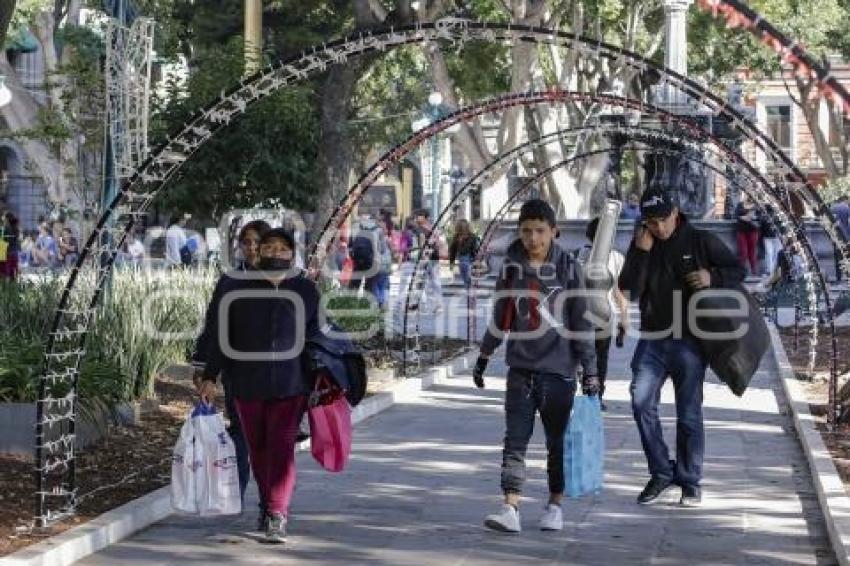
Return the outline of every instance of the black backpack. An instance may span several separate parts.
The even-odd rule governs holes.
[[[350,256],[353,262],[355,271],[362,272],[370,271],[374,267],[375,249],[372,239],[362,234],[357,236],[352,240],[350,248]]]

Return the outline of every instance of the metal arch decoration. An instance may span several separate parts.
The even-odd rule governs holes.
[[[815,79],[821,95],[831,99],[834,103],[842,105],[844,112],[850,114],[850,94],[846,89],[819,60],[807,51],[802,44],[783,33],[749,6],[739,0],[698,0],[698,6],[705,11],[710,11],[715,18],[719,16],[725,19],[728,28],[742,28],[750,32],[776,53],[782,61],[792,66],[795,75]]]
[[[455,124],[492,110],[501,108],[502,99],[497,99],[459,110],[411,135],[408,139],[386,152],[361,178],[349,191],[346,198],[340,204],[338,210],[346,210],[345,216],[379,176],[403,158],[425,140]],[[537,104],[558,102],[577,99],[589,103],[601,103],[626,109],[637,109],[657,116],[667,125],[673,124],[697,139],[712,143],[724,154],[731,157],[740,165],[751,170],[753,174],[758,174],[749,164],[718,139],[705,133],[699,124],[694,123],[688,119],[655,106],[631,99],[609,95],[595,95],[565,91],[547,91],[543,93],[527,93],[523,102]],[[322,243],[324,237],[331,233],[329,229],[320,236],[316,251],[313,256],[314,261],[321,257],[320,253],[327,244]],[[786,205],[781,199],[774,197],[774,203],[777,208],[782,208]],[[522,95],[511,95],[506,102],[515,103]],[[779,150],[774,148],[759,146],[769,154]],[[462,189],[450,202],[449,206],[453,205],[460,194],[466,194]],[[407,316],[408,308],[406,306],[404,328],[407,329]],[[407,352],[405,348],[403,365],[406,366]],[[770,191],[772,186],[765,181],[764,186]],[[441,222],[446,210],[434,223]],[[313,267],[318,271],[320,264],[316,263]],[[825,287],[825,280],[820,279],[821,286]],[[825,301],[829,302],[829,297],[825,294]],[[818,328],[814,328],[811,332],[816,333]]]
[[[701,149],[700,145],[691,139],[686,139],[653,128],[627,127],[616,125],[610,125],[603,129],[590,126],[561,130],[525,143],[495,159],[463,186],[449,202],[434,223],[435,228],[441,228],[447,212],[454,208],[469,196],[472,190],[480,186],[480,180],[489,176],[489,171],[515,158],[519,154],[534,147],[573,137],[579,138],[591,128],[598,135],[609,135],[627,132],[631,139],[647,143],[660,142],[684,146],[679,150],[666,151],[655,148],[653,151],[670,155],[680,155],[688,151]],[[423,273],[426,258],[430,257],[435,242],[430,237],[419,253],[408,283],[403,312],[402,335],[408,340],[412,339],[415,343],[419,335],[419,322],[421,297],[424,292]],[[489,241],[489,227],[501,219],[511,203],[542,177],[557,169],[584,158],[610,152],[610,147],[571,156],[537,174],[514,194],[496,215],[483,236],[480,250],[486,249]],[[689,158],[728,179],[728,174],[704,159]],[[410,333],[409,316],[411,312],[417,313],[415,332]],[[407,374],[407,348],[405,348],[402,369],[403,375]],[[719,157],[727,166],[735,163],[727,158]],[[468,332],[470,337],[477,335],[473,326]],[[471,301],[474,297],[471,292],[469,296]],[[468,305],[470,312],[472,307]]]
[[[473,40],[544,43],[576,49],[583,57],[609,60],[613,64],[638,72],[656,70],[667,85],[682,92],[710,110],[731,117],[734,127],[775,154],[787,177],[797,180],[790,188],[817,212],[842,256],[841,268],[850,275],[850,262],[844,240],[835,228],[831,214],[794,164],[740,114],[696,83],[638,55],[618,47],[560,31],[537,27],[480,22],[448,17],[437,22],[367,31],[305,50],[300,54],[276,63],[241,81],[194,115],[170,137],[152,151],[105,209],[84,246],[62,292],[47,339],[44,372],[39,381],[35,446],[36,505],[35,524],[40,528],[75,513],[76,502],[75,455],[76,390],[87,334],[117,252],[127,234],[149,207],[160,190],[198,149],[220,130],[238,118],[253,104],[281,89],[304,80],[330,66],[367,53],[384,51],[400,46],[432,41],[460,43]],[[493,102],[493,110],[525,103],[529,96],[545,101],[558,100],[558,94],[539,93],[518,95]],[[328,220],[326,228],[345,220],[355,199],[341,203]],[[319,245],[314,255],[321,259],[327,250]],[[642,109],[643,105],[636,102],[635,109]]]
[[[420,130],[384,154],[360,179],[340,202],[328,221],[315,246],[311,258],[311,265],[317,273],[324,261],[333,234],[331,227],[340,227],[364,193],[381,175],[424,141],[457,123],[474,118],[484,113],[521,105],[566,102],[595,102],[656,115],[668,122],[675,122],[685,128],[695,131],[699,129],[698,125],[661,108],[644,102],[606,94],[595,95],[569,91],[553,90],[510,95],[470,107],[463,108]],[[717,110],[731,120],[733,125],[760,149],[773,158],[775,162],[785,163],[785,177],[796,179],[788,188],[818,213],[822,225],[841,255],[840,266],[845,273],[850,265],[848,257],[850,250],[831,213],[802,173],[779,148],[747,119],[724,104]],[[828,294],[824,300],[829,304]]]

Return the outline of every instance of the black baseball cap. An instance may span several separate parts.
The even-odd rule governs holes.
[[[261,245],[266,243],[273,239],[282,239],[292,250],[296,250],[295,239],[291,232],[283,228],[274,228],[267,231],[263,234],[261,234],[260,241]]]
[[[640,210],[643,218],[665,218],[670,215],[675,205],[667,192],[659,189],[653,189],[645,192],[642,196],[640,202]]]

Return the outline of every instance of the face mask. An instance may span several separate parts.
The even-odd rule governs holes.
[[[288,271],[291,267],[292,263],[292,259],[287,259],[272,257],[261,257],[259,263],[259,268],[264,271]]]

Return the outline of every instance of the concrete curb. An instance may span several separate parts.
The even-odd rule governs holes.
[[[850,566],[850,500],[828,450],[825,445],[819,431],[815,428],[815,421],[810,412],[807,397],[799,381],[795,376],[786,354],[777,330],[774,326],[770,324],[771,339],[776,363],[779,370],[779,378],[791,409],[794,425],[806,456],[813,477],[813,481],[835,555],[839,563],[845,566]]]
[[[0,559],[0,566],[66,566],[122,540],[172,514],[170,495],[170,486],[165,486],[69,530]],[[465,352],[444,364],[427,369],[416,377],[403,380],[390,389],[363,400],[352,412],[352,423],[358,424],[403,400],[415,398],[422,390],[430,388],[472,367],[477,350]],[[309,440],[299,444],[298,450],[309,449]]]

